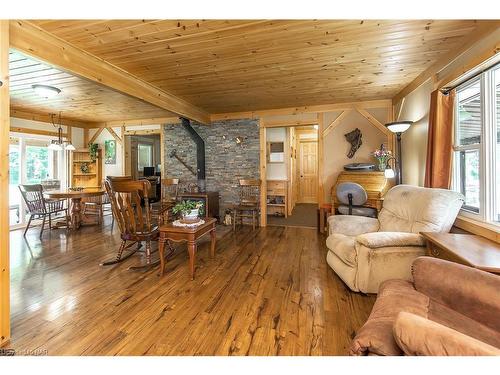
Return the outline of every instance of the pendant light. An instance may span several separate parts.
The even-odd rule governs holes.
[[[59,114],[58,125],[56,125],[54,120],[55,114],[50,114],[53,126],[58,128],[58,136],[57,140],[52,140],[48,148],[55,151],[67,150],[68,151],[74,151],[75,149],[71,142],[67,141],[63,141],[62,133],[61,118],[61,112],[59,112]]]

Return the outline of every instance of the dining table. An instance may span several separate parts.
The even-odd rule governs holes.
[[[67,188],[69,189],[47,191],[43,192],[46,199],[67,199],[70,203],[69,207],[70,217],[70,228],[75,230],[79,229],[83,225],[93,225],[97,224],[97,221],[86,218],[82,213],[82,198],[103,196],[106,192],[103,188],[98,187],[94,188],[85,188],[81,190]]]

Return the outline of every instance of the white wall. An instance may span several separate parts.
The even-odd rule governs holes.
[[[339,174],[343,169],[345,164],[367,162],[376,164],[376,161],[372,154],[382,143],[387,144],[387,137],[373,125],[356,111],[352,111],[331,131],[324,138],[323,178],[324,198],[324,202],[330,202],[331,190]],[[346,156],[350,149],[350,144],[343,135],[353,130],[358,127],[362,133],[362,144],[351,160]],[[387,109],[369,109],[370,114],[382,123],[387,122]],[[325,128],[334,120],[335,120],[341,112],[330,112],[325,114]]]
[[[102,172],[103,179],[107,176],[118,176],[123,175],[122,170],[122,162],[123,164],[122,155],[122,145],[117,142],[116,147],[116,164],[104,164],[104,158],[105,140],[113,140],[114,138],[109,132],[108,130],[104,129],[94,142],[98,143],[101,150],[103,159],[102,162]],[[115,127],[117,128],[112,128],[120,138],[121,136],[121,127]],[[97,130],[92,128],[89,132],[89,137],[90,139]]]
[[[429,80],[406,97],[398,120],[407,120],[415,122],[406,132],[402,134],[402,147],[403,183],[412,185],[423,186],[424,182],[427,146],[427,142],[429,118],[430,98],[432,90],[432,82]]]
[[[267,180],[286,180],[287,178],[286,164],[284,160],[284,163],[267,163]],[[285,145],[285,160],[288,156],[288,151],[286,148],[286,128],[268,128],[266,131],[266,138],[267,142],[283,142]]]

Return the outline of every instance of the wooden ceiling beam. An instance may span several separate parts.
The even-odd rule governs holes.
[[[26,54],[46,62],[58,68],[134,97],[181,116],[206,124],[210,122],[210,117],[208,113],[184,100],[158,88],[103,60],[49,33],[30,22],[22,20],[12,20],[10,24],[10,46]]]
[[[231,119],[251,118],[252,119],[260,118],[264,116],[269,116],[292,115],[308,113],[319,113],[337,111],[356,108],[355,107],[372,109],[377,108],[388,108],[392,106],[392,101],[389,99],[383,99],[379,100],[354,102],[350,102],[330,104],[286,108],[251,111],[226,113],[212,114],[211,119],[212,122],[217,121]]]
[[[500,26],[500,21],[481,21],[481,23],[473,33],[456,49],[449,52],[428,68],[420,74],[411,82],[392,98],[393,103],[395,104],[410,93],[451,64],[459,57],[466,52],[482,39],[495,32],[499,32]]]
[[[125,120],[121,120],[101,122],[95,122],[91,124],[91,128],[105,128],[127,126],[143,126],[150,125],[175,124],[180,123],[180,119],[177,117],[160,117],[156,118],[132,119]]]
[[[10,117],[28,120],[47,123],[52,124],[52,120],[49,114],[34,113],[21,110],[14,108],[10,108]],[[92,127],[92,123],[84,122],[65,118],[61,118],[60,125],[82,128],[87,129]],[[56,120],[59,122],[59,119]]]

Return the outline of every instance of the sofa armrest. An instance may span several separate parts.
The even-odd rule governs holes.
[[[412,263],[412,273],[415,289],[434,300],[495,330],[500,331],[500,276],[483,271],[467,266],[431,257],[419,257]]]
[[[423,237],[419,234],[414,233],[398,232],[376,232],[372,233],[367,233],[356,236],[356,241],[365,246],[369,248],[395,247],[416,246],[425,246],[425,241]]]
[[[453,329],[414,314],[406,312],[400,312],[397,317],[393,327],[394,338],[399,347],[403,350],[406,355],[419,356],[423,355],[428,356],[477,356],[500,355],[500,350],[488,344],[466,335]]]
[[[378,231],[380,225],[378,219],[360,216],[346,215],[333,215],[328,218],[329,234],[337,233],[342,234],[349,236],[356,236],[363,233],[374,232]]]

